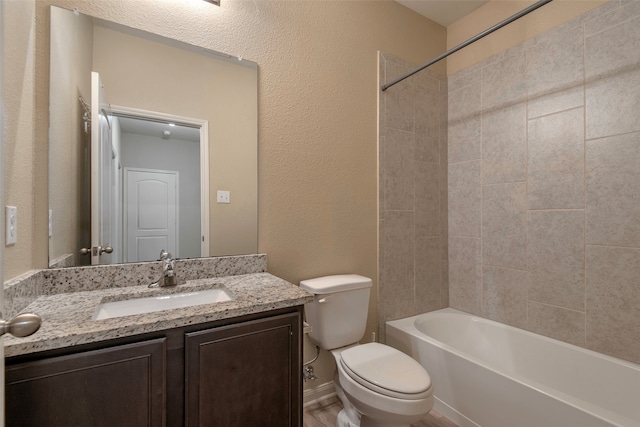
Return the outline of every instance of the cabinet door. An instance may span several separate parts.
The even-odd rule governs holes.
[[[13,365],[6,368],[6,420],[8,426],[52,426],[102,426],[106,427],[123,426],[164,426],[165,380],[165,338],[143,342]]]
[[[186,426],[253,426],[280,427],[301,426],[300,315],[298,312],[186,334],[185,398]]]

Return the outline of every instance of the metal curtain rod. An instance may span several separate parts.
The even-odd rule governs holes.
[[[552,1],[553,0],[539,0],[539,1],[517,13],[462,43],[449,50],[435,58],[403,76],[387,84],[381,86],[381,90],[384,91],[407,78],[417,73],[443,59],[465,47],[475,42],[501,28],[520,18]]]

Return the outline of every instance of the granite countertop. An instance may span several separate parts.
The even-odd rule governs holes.
[[[28,337],[18,338],[6,335],[4,341],[5,356],[7,357],[67,347],[156,331],[197,324],[300,305],[309,302],[313,299],[312,295],[297,286],[267,273],[249,274],[193,280],[189,280],[185,284],[170,288],[149,288],[145,285],[66,293],[39,297],[22,312],[35,312],[42,317],[42,325],[36,333]],[[129,299],[216,288],[225,287],[233,297],[231,301],[214,303],[101,320],[92,320],[100,303]]]

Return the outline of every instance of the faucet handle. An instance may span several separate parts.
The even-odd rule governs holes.
[[[160,256],[159,260],[164,260],[172,258],[172,257],[171,253],[170,253],[164,249],[161,249],[160,254]]]

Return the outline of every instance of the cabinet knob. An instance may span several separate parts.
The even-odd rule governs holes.
[[[19,315],[8,321],[0,320],[0,336],[9,333],[16,337],[25,337],[31,335],[37,331],[41,324],[41,320],[40,316],[34,313],[24,313]]]

